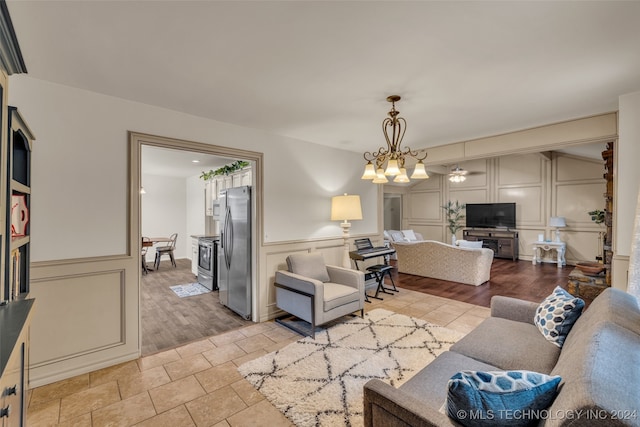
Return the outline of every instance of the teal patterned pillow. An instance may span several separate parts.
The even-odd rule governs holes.
[[[496,426],[526,426],[538,423],[537,414],[551,405],[557,394],[557,387],[562,378],[558,376],[551,376],[529,371],[462,371],[455,374],[448,382],[448,392],[446,406],[448,416],[465,426],[473,427]]]
[[[566,337],[576,321],[581,314],[585,304],[583,300],[573,296],[563,289],[558,286],[554,290],[546,299],[541,302],[536,311],[534,321],[536,325],[545,338],[557,346],[562,347]]]

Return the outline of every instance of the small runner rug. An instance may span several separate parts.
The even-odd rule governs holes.
[[[309,337],[301,339],[279,350],[241,365],[237,370],[274,405],[297,426],[363,426],[363,385],[372,378],[380,379],[396,387],[405,382],[463,336],[463,334],[417,319],[382,309],[375,309],[365,315],[364,319],[357,317],[346,317],[344,322],[316,332],[315,340]]]
[[[199,283],[188,283],[190,284],[178,285],[170,286],[170,289],[180,298],[198,295],[206,293],[211,292],[209,289]]]

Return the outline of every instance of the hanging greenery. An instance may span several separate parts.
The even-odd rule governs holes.
[[[459,230],[464,227],[460,222],[466,217],[461,211],[467,206],[465,204],[458,201],[453,202],[449,200],[446,205],[441,206],[444,210],[447,217],[449,231],[453,236]]]
[[[597,209],[595,210],[587,212],[589,213],[587,214],[591,216],[591,220],[595,222],[597,224],[602,224],[605,220],[605,212],[606,211]]]
[[[199,177],[206,181],[207,181],[216,176],[224,175],[228,175],[247,166],[249,166],[249,162],[245,161],[238,160],[228,165],[222,167],[215,170],[209,170],[208,172],[202,171],[202,173]]]

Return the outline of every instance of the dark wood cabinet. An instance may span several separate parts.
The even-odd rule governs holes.
[[[463,232],[463,239],[470,241],[483,241],[483,247],[493,249],[495,258],[505,258],[514,260],[517,260],[519,255],[519,249],[518,232],[510,230],[476,229],[465,229]]]

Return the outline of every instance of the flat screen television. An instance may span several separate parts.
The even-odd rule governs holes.
[[[478,204],[466,204],[466,227],[471,228],[516,228],[516,203],[480,203]]]

